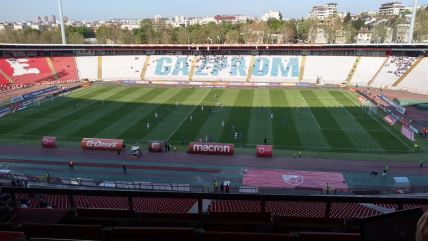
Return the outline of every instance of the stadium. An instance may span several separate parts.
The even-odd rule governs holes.
[[[400,235],[392,231],[390,239],[382,230],[375,232],[372,227],[381,224],[385,215],[394,216],[394,227],[411,228],[419,211],[426,210],[428,203],[423,193],[427,191],[426,169],[422,167],[427,150],[428,100],[426,44],[400,45],[150,45],[26,45],[4,44],[0,46],[0,82],[3,90],[0,129],[2,172],[2,205],[10,205],[2,210],[1,240],[13,240],[20,237],[30,240],[244,240],[392,240]]]
[[[200,8],[197,1],[164,2],[115,1],[65,2],[66,12],[81,20],[63,16],[62,1],[58,0],[58,7],[46,2],[28,2],[4,1],[0,20],[0,241],[215,241],[219,240],[362,241],[428,241],[428,182],[426,165],[428,146],[428,43],[428,4],[394,2],[381,4],[377,12],[350,13],[376,7],[369,1],[343,4],[343,13],[336,2],[313,6],[305,18],[301,13],[305,3],[282,5],[269,0],[243,7],[248,2],[206,1]],[[231,15],[201,16],[223,10],[227,5],[227,12],[239,11],[254,15]],[[163,14],[186,13],[192,16],[146,18],[157,11]],[[287,16],[271,9],[259,18],[255,16],[270,7],[282,9],[287,6]],[[31,16],[35,14],[49,14],[59,9],[59,16]]]

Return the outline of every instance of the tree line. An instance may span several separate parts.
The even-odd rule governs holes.
[[[354,43],[357,35],[361,29],[366,28],[372,32],[374,42],[380,43],[385,42],[391,31],[396,31],[398,24],[407,23],[405,13],[395,16],[384,17],[382,22],[379,15],[377,25],[365,25],[368,17],[365,13],[353,19],[349,13],[345,17],[332,16],[321,22],[315,19],[306,19],[276,20],[272,19],[266,22],[248,21],[244,23],[236,23],[224,22],[219,24],[211,23],[204,25],[193,25],[185,27],[173,27],[162,22],[155,22],[151,20],[143,20],[137,30],[122,29],[120,25],[103,25],[96,28],[66,26],[66,32],[67,42],[71,44],[82,44],[87,43],[89,39],[96,39],[96,43],[103,44],[205,44],[209,43],[218,44],[246,44],[265,43],[280,44],[303,43],[315,43],[317,32],[321,31],[329,44],[339,42],[350,43]],[[0,32],[0,42],[7,43],[52,44],[57,44],[61,43],[60,29],[34,30],[36,29],[14,30],[6,28]],[[419,42],[428,39],[428,7],[418,10],[415,29],[415,41]]]

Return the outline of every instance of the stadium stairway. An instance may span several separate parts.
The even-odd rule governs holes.
[[[396,210],[392,208],[382,207],[384,206],[379,206],[374,204],[366,203],[364,203],[360,204],[368,208],[372,209],[381,213],[384,214],[390,213],[395,211]]]
[[[211,204],[212,200],[208,200],[204,199],[202,205],[202,209],[204,213],[208,212],[208,209]],[[198,203],[196,202],[189,211],[189,213],[198,213]]]
[[[395,87],[396,87],[411,73],[422,61],[424,57],[425,56],[420,56],[414,64],[401,76],[400,77],[393,85]]]
[[[0,69],[0,85],[6,85],[13,84],[15,83],[13,79],[8,76],[4,71]]]
[[[252,74],[254,70],[255,64],[256,61],[255,56],[251,56],[250,62],[247,74],[246,80],[247,82],[251,81]]]
[[[360,63],[361,58],[362,57],[358,56],[355,61],[350,73],[349,72],[348,76],[346,80],[347,85],[350,86],[352,84],[351,81],[354,75],[359,63]]]
[[[192,81],[194,77],[194,74],[196,70],[196,65],[198,61],[198,60],[197,56],[193,56],[190,70],[189,77],[189,81]]]
[[[298,79],[300,83],[303,79],[305,70],[306,59],[306,55],[303,55],[302,58],[300,68],[299,77]]]
[[[375,74],[368,83],[367,86],[371,86],[371,85],[377,77],[380,74],[386,63],[388,63],[389,59],[392,57],[390,56],[388,56],[388,59],[387,57],[381,66]]]
[[[103,60],[102,56],[98,56],[97,74],[97,80],[102,80],[103,76],[102,75],[102,61],[103,63],[102,59]]]
[[[49,67],[52,73],[53,78],[56,80],[60,79],[59,78],[56,70],[55,69],[53,62],[53,61],[50,57],[46,57],[46,60]]]
[[[144,80],[147,70],[149,66],[150,60],[150,55],[147,55],[145,58],[145,60],[143,68],[141,72],[140,79],[143,80]]]

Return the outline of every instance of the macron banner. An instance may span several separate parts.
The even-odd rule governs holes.
[[[233,155],[234,153],[234,144],[230,144],[212,143],[193,142],[188,145],[188,153],[195,154],[202,154],[221,155]]]
[[[256,149],[256,153],[257,157],[272,157],[273,151],[273,149],[271,145],[257,145]]]
[[[112,139],[108,139],[88,138],[83,138],[81,142],[81,145],[82,149],[89,150],[95,150],[116,151],[120,151],[122,150],[124,146],[124,141],[122,140]]]
[[[405,137],[412,141],[414,141],[414,132],[409,128],[403,125],[402,124],[401,132]]]

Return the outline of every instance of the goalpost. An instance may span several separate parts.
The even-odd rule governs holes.
[[[378,113],[378,109],[377,105],[373,103],[369,100],[366,100],[361,103],[361,107],[362,107],[364,111],[370,115],[377,115]]]

